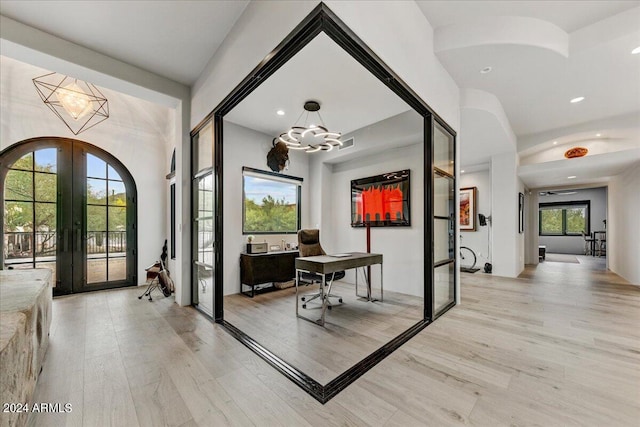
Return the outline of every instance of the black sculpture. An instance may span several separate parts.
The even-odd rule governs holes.
[[[288,152],[289,150],[286,144],[281,141],[276,142],[276,138],[273,141],[273,147],[267,155],[267,164],[270,169],[275,172],[280,172],[285,169],[289,160]]]

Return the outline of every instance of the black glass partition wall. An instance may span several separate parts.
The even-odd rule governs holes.
[[[192,274],[192,301],[198,308],[209,316],[213,316],[215,276],[215,262],[214,221],[215,217],[214,212],[215,205],[214,190],[213,155],[214,144],[213,139],[213,125],[211,121],[192,137]]]
[[[434,222],[434,210],[437,204],[441,214],[446,211],[439,204],[455,202],[455,195],[450,200],[434,200],[433,188],[436,173],[447,180],[446,184],[448,195],[452,184],[455,188],[453,148],[455,141],[455,132],[355,35],[325,4],[321,3],[192,131],[193,143],[193,183],[194,199],[193,216],[194,262],[193,279],[194,287],[193,300],[201,308],[199,291],[200,273],[199,268],[201,243],[209,245],[212,256],[204,259],[213,260],[213,264],[204,263],[209,270],[206,274],[212,274],[215,291],[213,318],[241,342],[322,403],[326,402],[424,328],[433,320],[436,312],[440,314],[455,303],[454,287],[455,281],[454,243],[449,243],[449,228],[453,220],[449,213],[441,216],[446,217],[445,234],[440,233],[436,244],[434,228],[442,229],[442,224]],[[229,112],[320,33],[324,33],[405,102],[423,118],[425,131],[423,136],[425,165],[425,173],[421,182],[415,182],[416,186],[424,191],[424,318],[326,384],[319,383],[283,358],[278,356],[268,348],[225,320],[223,302],[222,257],[223,223],[222,196],[223,168],[222,161],[224,116]],[[436,127],[448,135],[450,146],[446,155],[449,168],[431,166],[441,153],[432,149],[435,134],[434,121],[439,123]],[[206,154],[208,159],[214,158],[213,168],[200,165],[200,158],[195,154],[201,152],[206,133],[206,141],[213,141],[214,149]],[[436,280],[445,285],[438,292],[434,288],[435,259],[441,261],[437,264],[446,274],[437,275]],[[212,203],[201,210],[201,201],[206,191],[210,191]],[[200,241],[200,233],[213,233],[213,242]],[[210,226],[203,228],[201,221],[211,218],[208,208],[214,213]],[[434,249],[441,251],[443,235],[445,240],[445,256],[440,252],[435,256]],[[210,184],[203,183],[207,175],[212,177]],[[213,122],[213,132],[208,131]]]
[[[433,129],[433,144],[432,148],[433,158],[433,241],[433,263],[434,267],[433,276],[434,283],[433,290],[433,308],[436,316],[455,303],[456,247],[455,231],[456,225],[455,205],[456,201],[455,168],[455,152],[454,135],[434,120]]]

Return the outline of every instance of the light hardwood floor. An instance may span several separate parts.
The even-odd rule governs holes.
[[[295,426],[370,425],[374,426],[521,425],[568,426],[638,426],[640,403],[640,288],[630,285],[616,275],[588,264],[546,265],[526,269],[521,279],[505,279],[479,273],[462,275],[462,302],[323,406],[277,372],[217,326],[190,308],[182,308],[159,296],[151,303],[136,298],[141,289],[108,291],[55,299],[50,345],[35,395],[35,402],[72,403],[73,411],[68,414],[31,414],[28,424],[42,426],[74,425],[95,426],[218,426],[222,425]],[[583,267],[580,271],[565,266]]]
[[[263,345],[271,351],[322,384],[327,383],[422,319],[423,298],[389,291],[384,293],[384,302],[369,302],[356,296],[354,285],[338,281],[333,284],[332,293],[343,297],[343,303],[339,304],[337,298],[331,298],[334,308],[326,312],[326,324],[322,327],[295,316],[295,287],[258,295],[251,299],[239,294],[224,297],[225,319]],[[320,304],[317,299],[307,303],[307,310],[299,306],[300,314],[314,320],[320,317]],[[301,287],[301,295],[317,292],[318,286]],[[360,292],[365,292],[361,286]]]

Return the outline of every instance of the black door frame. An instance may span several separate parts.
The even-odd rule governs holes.
[[[126,167],[115,157],[103,149],[81,140],[59,137],[34,137],[11,145],[0,153],[0,223],[4,224],[4,187],[5,179],[11,165],[25,154],[47,148],[56,148],[59,152],[64,151],[65,155],[58,155],[57,170],[57,217],[56,226],[57,230],[56,258],[57,278],[68,278],[69,283],[58,283],[53,291],[55,296],[67,294],[132,286],[137,286],[137,189],[134,179]],[[87,153],[95,155],[115,169],[123,180],[127,193],[127,258],[126,265],[127,277],[123,280],[86,284],[86,248],[84,244],[87,235],[86,226],[86,164],[83,158]],[[0,242],[0,253],[4,253],[4,237]],[[2,256],[0,260],[0,269],[5,269]],[[79,220],[82,228],[77,228]],[[78,193],[82,195],[79,202]]]
[[[215,236],[215,269],[214,320],[245,345],[320,402],[325,403],[423,329],[439,316],[455,305],[456,294],[452,303],[436,314],[433,309],[434,287],[433,234],[433,122],[437,122],[453,135],[455,144],[456,132],[405,83],[343,22],[325,5],[325,4],[321,2],[271,53],[267,55],[229,95],[191,131],[192,138],[208,123],[213,120],[214,126],[214,164]],[[392,340],[324,386],[262,345],[224,319],[223,300],[223,161],[223,117],[322,31],[422,116],[424,120],[424,149],[425,170],[423,186],[425,192],[424,213],[425,218],[424,243],[424,318]]]

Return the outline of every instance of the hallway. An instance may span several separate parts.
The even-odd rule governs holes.
[[[74,410],[70,414],[32,413],[29,425],[141,426],[282,425],[355,425],[392,426],[457,425],[636,426],[640,415],[640,288],[629,285],[597,264],[585,261],[585,265],[552,263],[529,268],[522,274],[530,278],[510,279],[481,274],[462,274],[462,302],[326,404],[320,404],[191,307],[177,307],[171,298],[156,297],[152,303],[136,299],[142,288],[80,294],[54,299],[50,345],[34,402],[71,403]]]

